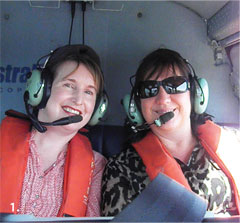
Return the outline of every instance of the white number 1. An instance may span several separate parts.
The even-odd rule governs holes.
[[[12,212],[14,212],[14,203],[10,203],[10,204],[12,207]]]

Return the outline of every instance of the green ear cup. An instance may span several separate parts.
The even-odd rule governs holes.
[[[198,81],[198,83],[196,83],[196,88],[194,102],[194,109],[195,113],[200,114],[204,113],[206,110],[208,104],[209,94],[209,89],[208,84],[205,78],[199,78],[195,81]]]
[[[40,70],[33,70],[30,77],[27,80],[26,86],[26,90],[29,94],[29,97],[28,104],[32,105],[34,107],[38,105],[41,101],[43,96],[44,84],[44,83],[41,78],[41,74]]]
[[[106,94],[104,93],[101,98],[98,106],[91,118],[89,122],[88,121],[88,125],[92,126],[97,124],[102,118],[106,112],[107,111],[108,103],[108,98]]]
[[[143,124],[144,122],[143,118],[137,107],[137,106],[133,98],[132,99],[131,98],[129,94],[125,95],[125,96],[123,100],[123,104],[126,114],[127,112],[128,117],[131,121],[132,122],[136,124],[136,126],[139,126]],[[131,100],[131,104],[130,102],[129,104],[130,101]]]

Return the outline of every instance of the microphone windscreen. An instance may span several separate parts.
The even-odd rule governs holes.
[[[168,121],[174,117],[174,112],[170,111],[172,112],[168,112],[161,116],[160,115],[161,123],[164,124]]]
[[[76,123],[82,121],[83,117],[79,115],[75,116],[70,116],[69,118],[69,122],[72,123]]]

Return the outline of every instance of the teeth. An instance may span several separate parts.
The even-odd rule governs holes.
[[[63,109],[68,112],[78,115],[80,114],[79,111],[74,110],[68,107],[64,107]]]
[[[159,112],[161,111],[156,111],[156,113],[160,115],[164,114],[168,112],[174,112],[175,110],[176,109],[172,110],[163,111]]]

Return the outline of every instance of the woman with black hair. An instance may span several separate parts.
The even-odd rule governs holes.
[[[80,217],[89,216],[93,217],[100,216],[100,195],[102,175],[106,161],[102,155],[92,150],[90,141],[83,135],[78,133],[91,121],[96,122],[94,115],[98,110],[99,102],[103,95],[103,77],[100,65],[100,59],[93,49],[85,45],[66,45],[55,50],[50,56],[45,66],[34,71],[28,75],[27,89],[24,94],[24,99],[29,121],[13,117],[6,117],[1,124],[1,167],[0,212],[5,213],[33,215],[37,217],[54,217],[69,216]]]
[[[240,213],[240,199],[239,195],[240,183],[239,167],[240,139],[239,131],[220,127],[211,121],[211,116],[205,113],[208,99],[208,89],[206,80],[197,77],[192,66],[176,52],[168,49],[158,49],[145,57],[141,63],[135,75],[135,82],[130,96],[125,98],[123,102],[128,116],[126,124],[130,136],[125,149],[118,155],[109,159],[103,176],[102,197],[102,213],[106,216],[115,216],[120,212],[143,191],[146,187],[159,173],[163,173],[202,197],[208,201],[208,210],[216,214],[223,214],[234,215]]]

